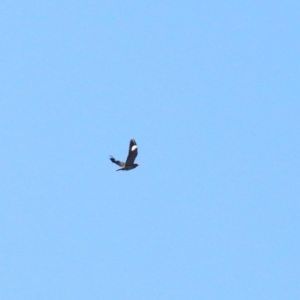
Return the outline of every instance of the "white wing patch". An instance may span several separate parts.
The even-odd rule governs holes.
[[[131,151],[135,151],[133,150],[137,149],[137,145],[133,145],[135,146],[132,146]]]

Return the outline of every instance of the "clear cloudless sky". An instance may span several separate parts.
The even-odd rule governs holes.
[[[300,208],[299,204],[300,152],[300,1],[155,1],[106,1],[4,1],[0,5],[1,46],[0,51],[0,132],[1,142],[0,195],[1,199],[0,220],[0,300],[100,299],[161,300],[167,299],[252,300],[300,299]],[[117,166],[109,161],[109,154],[125,161],[131,137],[137,141],[139,152],[136,162],[141,166],[129,172],[116,172]]]

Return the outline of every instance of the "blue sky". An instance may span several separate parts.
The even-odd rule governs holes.
[[[1,201],[0,298],[12,300],[57,299],[247,299],[300,299],[300,228],[299,209],[300,97],[299,78],[300,60],[299,1],[87,1],[1,1],[0,94],[1,177],[0,189]],[[117,167],[108,160],[110,154],[123,161],[127,155],[130,138],[136,139],[139,147],[138,168],[129,172],[115,172]]]

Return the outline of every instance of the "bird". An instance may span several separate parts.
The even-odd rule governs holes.
[[[120,171],[120,170],[124,171],[128,171],[133,169],[139,166],[138,164],[134,163],[134,161],[136,158],[138,154],[138,148],[135,140],[133,139],[131,139],[129,145],[129,152],[125,163],[115,159],[113,156],[110,156],[110,160],[114,163],[121,167],[121,168],[116,170],[116,171]]]

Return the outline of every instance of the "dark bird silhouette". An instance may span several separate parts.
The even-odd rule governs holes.
[[[129,148],[129,152],[125,163],[115,159],[115,158],[111,156],[110,159],[111,161],[121,167],[121,168],[117,170],[115,171],[119,171],[121,170],[126,171],[131,170],[135,168],[140,165],[134,163],[135,160],[138,154],[138,148],[136,143],[134,139],[131,139],[130,141]]]

